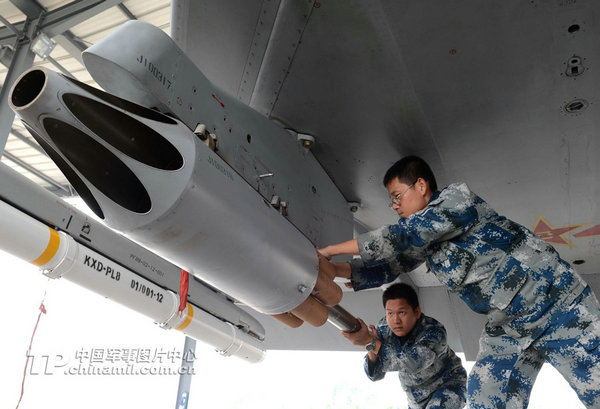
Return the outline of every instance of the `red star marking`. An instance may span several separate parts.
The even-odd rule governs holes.
[[[598,236],[600,235],[600,224],[595,226],[588,229],[582,231],[578,233],[574,234],[574,237],[579,238]]]
[[[544,217],[540,215],[533,228],[533,232],[549,243],[553,244],[566,245],[573,247],[573,243],[563,236],[569,232],[577,229],[586,224],[581,224],[568,226],[558,227],[553,227]]]

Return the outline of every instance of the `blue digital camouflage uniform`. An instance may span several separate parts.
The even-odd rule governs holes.
[[[550,362],[565,377],[587,408],[600,408],[600,309],[596,298],[587,285],[568,263],[561,259],[554,248],[524,227],[498,214],[464,184],[453,184],[434,194],[425,208],[407,218],[400,219],[396,225],[386,226],[359,236],[358,241],[361,260],[353,260],[351,281],[355,290],[376,287],[394,280],[400,273],[412,270],[424,261],[440,281],[457,294],[475,311],[487,315],[488,319],[480,340],[480,349],[468,383],[469,406],[473,408],[506,407],[526,407],[531,386],[544,360]]]
[[[410,409],[459,409],[464,407],[466,400],[466,383],[467,375],[460,360],[446,343],[446,331],[443,325],[436,320],[422,314],[412,331],[407,336],[401,337],[394,334],[384,318],[377,325],[378,336],[382,343],[375,362],[371,362],[367,354],[364,364],[365,372],[371,380],[376,381],[382,379],[386,372],[397,371],[402,386],[407,395]]]

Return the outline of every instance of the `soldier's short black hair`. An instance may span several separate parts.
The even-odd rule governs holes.
[[[434,175],[430,167],[422,158],[415,156],[406,156],[395,163],[388,169],[384,177],[383,183],[386,188],[394,178],[398,178],[400,182],[409,185],[417,182],[418,178],[422,178],[429,183],[430,190],[433,192],[437,191],[437,183]]]
[[[419,305],[418,297],[416,292],[410,285],[403,283],[396,283],[387,288],[384,292],[382,297],[383,305],[384,309],[388,300],[401,299],[405,299],[414,311]]]

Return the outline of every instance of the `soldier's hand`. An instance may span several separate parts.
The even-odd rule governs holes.
[[[360,346],[362,347],[368,344],[372,341],[372,336],[367,326],[361,318],[357,318],[360,324],[361,328],[357,331],[352,333],[343,331],[340,333],[354,345]]]
[[[327,247],[325,248],[318,249],[316,250],[318,254],[319,255],[327,259],[328,260],[330,260],[332,256],[333,255],[329,253]]]
[[[373,325],[369,325],[369,329],[371,334],[377,339],[380,340],[378,334],[378,333],[375,326]]]
[[[317,251],[319,266],[319,272],[324,274],[327,277],[332,280],[338,277],[350,279],[351,275],[351,268],[349,262],[332,262],[327,259],[327,257],[322,254],[318,248]],[[345,283],[347,287],[352,287],[351,283]]]

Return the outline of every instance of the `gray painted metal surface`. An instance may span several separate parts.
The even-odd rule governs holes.
[[[81,54],[87,47],[81,40],[77,39],[73,34],[68,31],[58,35],[53,38],[54,41],[61,46],[74,58],[83,65],[83,60]]]
[[[297,139],[281,128],[211,84],[204,76],[164,33],[145,23],[132,21],[125,24],[102,41],[87,49],[83,57],[90,72],[97,82],[109,91],[147,106],[156,106],[174,114],[191,129],[203,123],[211,133],[216,134],[218,142],[217,154],[270,203],[276,195],[286,206],[286,218],[316,246],[320,247],[327,243],[343,240],[352,234],[352,217],[344,198],[309,150],[301,146]]]
[[[110,226],[237,299],[264,313],[277,314],[291,311],[307,299],[316,283],[318,263],[314,245],[279,212],[266,201],[224,161],[182,123],[158,113],[74,82],[50,70],[34,68],[19,77],[11,95],[11,106],[28,127],[30,132],[68,176],[90,208]],[[71,144],[75,137],[78,145]]]
[[[475,1],[441,3],[432,1],[320,2],[312,11],[282,85],[273,83],[270,92],[279,96],[272,110],[266,105],[256,107],[290,127],[316,136],[315,155],[347,199],[363,203],[355,216],[357,221],[371,229],[394,221],[396,216],[385,207],[387,196],[381,182],[384,171],[400,156],[418,153],[430,162],[442,186],[455,181],[464,181],[500,212],[533,229],[542,215],[552,226],[546,233],[552,235],[554,228],[587,224],[591,228],[600,222],[598,177],[600,148],[596,110],[598,70],[593,70],[600,58],[595,42],[600,4],[590,0],[573,2],[544,1],[538,2],[507,1],[492,6]],[[241,6],[231,1],[220,2],[218,14],[210,1],[193,2],[176,21],[186,26],[180,44],[211,81],[222,87],[237,89],[250,47],[237,29],[252,32],[261,2],[248,2]],[[593,235],[572,238],[581,228],[553,241],[565,259],[587,261],[579,269],[590,274],[600,268],[600,241]],[[573,55],[581,57],[584,69],[579,76],[566,76],[567,64]],[[574,99],[586,99],[585,111],[567,113],[564,106]],[[210,22],[210,27],[192,24],[198,17]],[[289,1],[302,11],[304,1]],[[274,30],[270,36],[273,43],[279,34]],[[272,68],[263,60],[261,71]],[[227,22],[235,22],[233,30]]]
[[[286,1],[288,13],[295,6],[298,11],[296,18],[308,18],[300,42],[288,62],[285,53],[293,44],[281,43],[275,50],[287,64],[282,84],[262,82],[261,95],[278,95],[272,107],[254,94],[255,108],[293,129],[316,136],[314,154],[347,200],[362,203],[354,222],[367,229],[394,222],[397,216],[386,208],[387,194],[381,182],[385,170],[403,155],[418,154],[431,164],[441,186],[462,180],[501,213],[530,228],[552,243],[567,261],[583,261],[577,268],[587,277],[595,277],[600,269],[600,176],[597,108],[600,52],[595,44],[600,20],[600,3],[588,0],[574,2],[509,0],[491,5],[476,1],[454,2],[383,0],[363,3],[343,1],[316,2],[307,16],[304,1]],[[225,89],[238,89],[252,46],[247,41],[257,28],[257,14],[264,5],[259,1],[239,3],[221,0],[218,13],[213,1],[173,2],[174,30],[180,33],[178,43],[211,81]],[[459,328],[466,350],[476,351],[481,326],[470,322],[460,309],[453,327]],[[440,284],[422,269],[410,275],[418,286],[437,289]],[[268,40],[272,44],[292,33],[278,32],[275,23]],[[273,69],[272,62],[264,58],[257,78]],[[581,98],[583,110],[568,112],[565,106]],[[579,57],[581,70],[574,76],[570,71],[574,57]],[[463,305],[445,302],[435,307],[455,310]],[[291,18],[280,5],[277,19]],[[207,25],[193,24],[200,19],[211,22]],[[354,294],[344,293],[344,305]]]
[[[77,241],[102,254],[162,287],[178,293],[180,286],[180,268],[121,235],[114,232],[95,219],[91,218],[46,190],[42,188],[0,163],[0,198],[6,202],[46,224],[66,232]],[[224,295],[195,279],[190,279],[188,296],[188,300],[213,315],[255,334],[259,338],[264,337],[264,329],[251,315],[241,310],[229,299]]]
[[[4,151],[4,147],[12,126],[14,114],[8,103],[8,96],[10,88],[14,82],[21,74],[23,72],[32,66],[35,55],[33,53],[29,48],[28,42],[23,44],[19,44],[14,52],[10,67],[7,76],[0,92],[0,154]]]
[[[285,126],[317,137],[313,153],[347,200],[362,202],[354,221],[367,229],[395,221],[396,216],[386,208],[387,193],[381,185],[381,177],[386,168],[403,154],[420,154],[432,164],[441,186],[461,179],[499,211],[550,239],[565,259],[585,261],[577,267],[594,287],[600,265],[600,222],[599,153],[597,99],[600,54],[595,44],[599,27],[600,4],[591,0],[565,1],[505,1],[491,5],[472,0],[464,2],[406,1],[383,0],[363,3],[334,0],[315,3],[290,62],[285,52],[294,46],[283,42],[272,51],[279,54],[287,72],[282,82],[263,89],[264,95],[278,94],[273,107],[256,105]],[[172,36],[212,83],[247,102],[258,78],[273,69],[261,55],[287,33],[273,30],[276,20],[287,18],[277,0],[177,1],[172,1]],[[439,283],[423,270],[411,274],[416,285],[438,289]],[[566,75],[573,55],[581,58],[583,68],[581,75]],[[569,102],[581,99],[584,110],[570,113],[564,108]],[[285,3],[296,6],[303,20],[308,2],[290,0]],[[0,42],[14,43],[13,33],[6,28],[1,31]],[[459,312],[456,327],[467,330]],[[248,85],[240,92],[244,79]]]
[[[19,30],[14,26],[7,20],[2,16],[0,16],[0,22],[1,22],[16,35],[19,35]]]

